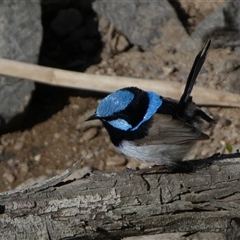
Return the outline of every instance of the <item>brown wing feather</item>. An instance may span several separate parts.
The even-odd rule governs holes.
[[[160,114],[156,114],[153,116],[153,120],[154,124],[151,127],[148,132],[148,135],[142,139],[138,140],[134,140],[137,145],[147,145],[170,144],[181,144],[196,140],[205,140],[209,139],[209,136],[201,132],[197,129],[188,124],[181,121],[177,119],[173,119],[171,116],[167,115]]]

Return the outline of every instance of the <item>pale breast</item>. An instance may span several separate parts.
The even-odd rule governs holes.
[[[144,145],[138,146],[133,143],[135,142],[129,141],[122,141],[119,147],[119,150],[124,154],[130,157],[143,162],[152,164],[153,165],[173,165],[177,162],[182,160],[185,155],[190,149],[193,144],[193,143],[178,144],[176,145],[170,144],[148,145]]]

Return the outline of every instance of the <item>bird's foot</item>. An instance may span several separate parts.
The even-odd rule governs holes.
[[[145,175],[161,173],[191,173],[193,170],[193,166],[192,166],[186,161],[180,161],[171,166],[167,165],[155,165],[145,168],[140,169],[138,168],[135,170],[127,168],[125,170],[130,173],[138,175]]]
[[[168,170],[166,166],[164,165],[154,165],[152,166],[147,168],[137,169],[136,169],[134,173],[140,175],[153,174],[160,173],[164,173],[168,172]]]

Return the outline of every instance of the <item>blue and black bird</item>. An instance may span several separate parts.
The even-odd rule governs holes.
[[[151,165],[160,165],[167,168],[173,168],[181,163],[184,156],[189,151],[196,141],[209,139],[209,136],[201,132],[202,119],[210,123],[216,123],[213,119],[204,112],[192,101],[191,92],[196,79],[205,61],[208,49],[210,45],[210,39],[196,57],[186,83],[185,89],[179,101],[160,96],[154,92],[148,91],[144,91],[136,87],[127,87],[110,94],[101,101],[97,108],[95,113],[86,120],[100,119],[108,132],[112,142],[122,153],[133,158]]]

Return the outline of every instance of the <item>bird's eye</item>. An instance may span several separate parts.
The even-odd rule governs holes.
[[[116,119],[118,119],[113,117],[115,116],[108,116],[110,117],[106,117],[102,118],[102,120],[107,121],[111,121]]]

